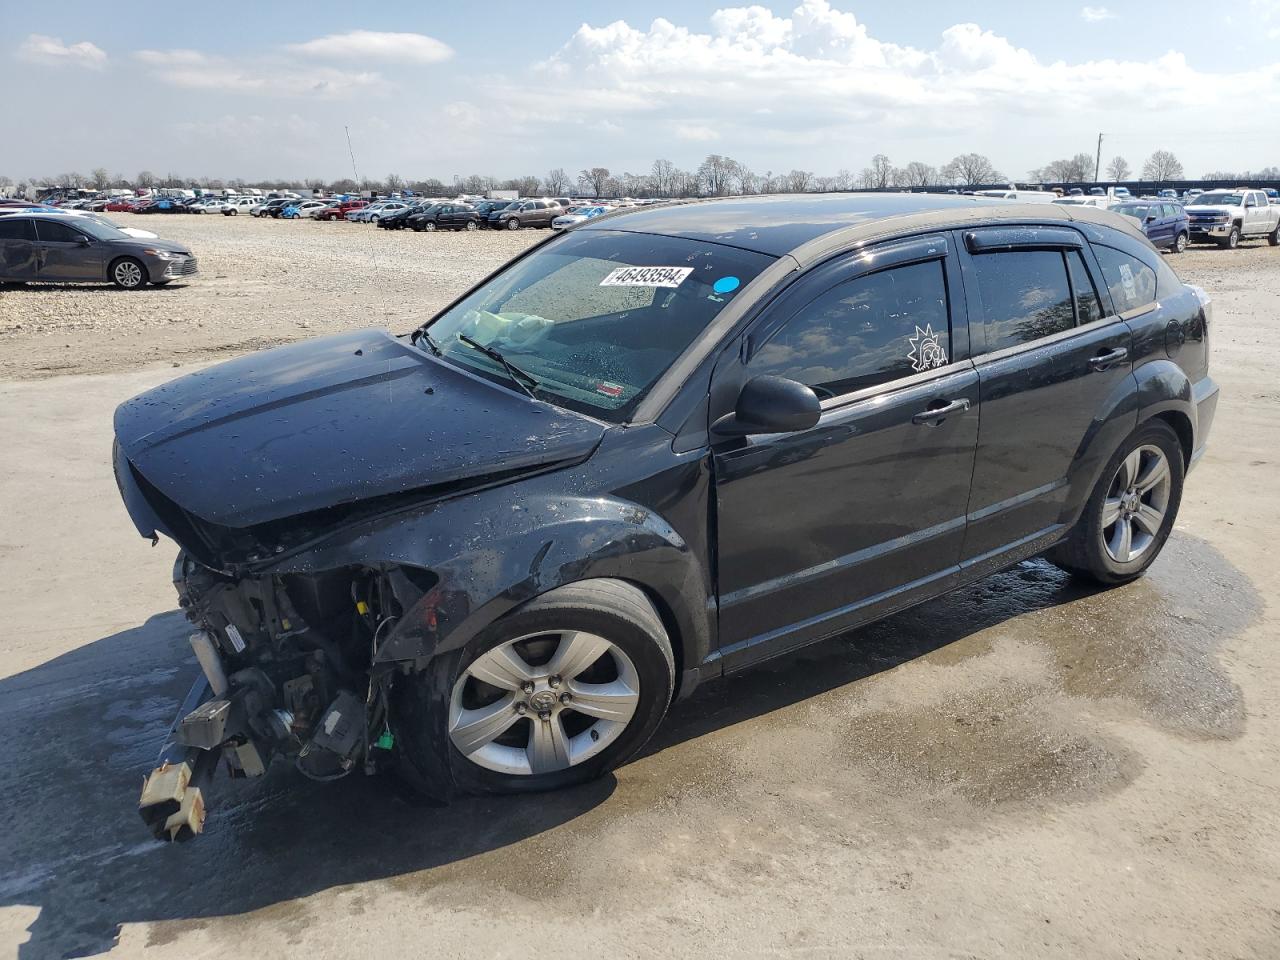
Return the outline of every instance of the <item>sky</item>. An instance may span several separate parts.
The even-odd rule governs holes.
[[[861,170],[879,152],[901,166],[914,159],[938,166],[965,151],[984,152],[1009,179],[1079,151],[1093,154],[1101,131],[1103,165],[1119,154],[1136,170],[1154,149],[1172,150],[1190,175],[1280,165],[1280,0],[1058,3],[825,0],[774,0],[739,6],[698,0],[491,2],[221,2],[168,8],[158,17],[154,3],[0,0],[0,176],[21,179],[103,167],[130,177],[142,170],[187,177],[337,179],[353,172],[344,129],[349,127],[358,173],[377,180],[392,172],[411,180],[481,174],[503,178],[596,166],[641,174],[659,157],[692,169],[709,153],[731,156],[757,172]]]

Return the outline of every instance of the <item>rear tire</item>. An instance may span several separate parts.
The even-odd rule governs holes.
[[[1276,228],[1267,236],[1268,244],[1272,246],[1280,246],[1280,224],[1278,224]]]
[[[490,626],[462,648],[434,658],[425,670],[398,683],[394,699],[395,732],[408,767],[409,780],[421,788],[449,795],[460,793],[522,793],[558,789],[595,779],[623,763],[645,745],[665,714],[674,692],[675,664],[667,634],[649,599],[638,588],[617,580],[597,579],[566,585],[535,598]],[[571,636],[588,641],[593,650],[554,684],[556,677],[534,680],[535,691],[527,694],[513,682],[507,689],[480,681],[471,671],[494,677],[492,652],[500,648],[520,654],[519,664],[538,674],[538,662],[550,670]],[[624,697],[631,710],[626,719],[615,721],[575,710],[573,690],[587,703],[588,688],[607,688],[607,698]],[[501,728],[487,734],[465,754],[457,747],[469,727],[464,714],[494,707]],[[543,772],[532,772],[539,759],[534,746],[553,725],[564,752]],[[538,698],[555,701],[544,719]],[[550,689],[558,690],[570,701],[562,705]],[[528,765],[522,772],[512,772],[513,766]]]
[[[1161,419],[1146,421],[1124,441],[1107,464],[1069,536],[1049,552],[1048,560],[1078,577],[1105,586],[1125,584],[1141,576],[1160,553],[1171,531],[1179,508],[1185,472],[1182,447],[1174,430]],[[1121,528],[1122,523],[1130,529],[1127,536]]]
[[[1189,241],[1189,235],[1185,232],[1179,232],[1176,237],[1172,248],[1172,252],[1180,254],[1186,251]]]
[[[474,231],[478,229],[477,221],[473,220],[469,220],[466,222],[465,229],[468,231]]]

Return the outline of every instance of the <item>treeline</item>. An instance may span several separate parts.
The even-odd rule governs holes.
[[[878,154],[858,173],[843,168],[830,176],[803,169],[756,171],[732,157],[709,154],[695,170],[683,169],[667,159],[655,160],[646,173],[616,172],[601,166],[585,168],[575,173],[559,167],[541,175],[504,178],[478,174],[454,177],[449,183],[437,178],[416,179],[393,173],[381,179],[274,179],[256,180],[183,177],[172,173],[161,176],[145,169],[131,178],[98,167],[86,175],[74,172],[18,182],[0,174],[0,196],[15,188],[22,195],[30,188],[151,189],[155,188],[248,189],[276,190],[299,187],[342,194],[364,190],[388,193],[410,190],[430,197],[459,193],[482,194],[492,190],[517,190],[521,196],[663,197],[670,198],[740,194],[821,192],[866,189],[915,189],[988,186],[1009,182],[985,154],[965,153],[938,167],[919,160],[896,166],[886,154]],[[1098,179],[1119,183],[1128,180],[1133,172],[1126,158],[1115,155],[1095,178],[1096,156],[1083,152],[1069,158],[1056,160],[1029,171],[1024,183],[1091,183]],[[1142,179],[1155,183],[1185,179],[1183,165],[1170,150],[1155,150],[1142,164]],[[1280,167],[1266,167],[1259,171],[1205,173],[1204,179],[1280,180]]]
[[[544,174],[505,178],[479,174],[455,177],[447,183],[439,178],[414,179],[394,172],[381,179],[269,179],[257,180],[185,177],[172,173],[161,176],[145,169],[131,178],[98,167],[86,175],[74,172],[16,182],[0,174],[0,195],[15,187],[22,194],[29,188],[152,189],[156,188],[247,189],[280,189],[300,186],[339,193],[360,191],[396,192],[408,189],[425,196],[458,193],[480,194],[492,190],[516,190],[522,195],[587,195],[595,197],[653,197],[672,198],[737,194],[818,192],[899,187],[913,189],[943,186],[961,187],[994,184],[1004,179],[987,156],[968,152],[939,167],[917,160],[896,167],[883,153],[874,156],[871,165],[856,173],[844,168],[829,176],[803,169],[756,171],[736,159],[716,154],[708,155],[696,169],[684,169],[667,159],[657,159],[645,173],[619,172],[600,166],[584,168],[575,173],[559,167]]]

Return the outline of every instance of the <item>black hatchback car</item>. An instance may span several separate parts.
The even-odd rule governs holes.
[[[142,812],[159,837],[187,837],[201,825],[197,784],[221,752],[236,774],[258,774],[279,753],[317,779],[398,766],[432,792],[543,790],[583,781],[624,762],[649,738],[671,703],[701,683],[921,602],[1039,553],[1101,585],[1139,577],[1170,536],[1187,471],[1203,452],[1218,396],[1207,369],[1210,304],[1201,290],[1183,285],[1132,222],[1095,208],[1013,204],[959,196],[849,195],[727,199],[604,215],[533,247],[407,336],[369,330],[270,350],[191,374],[124,403],[116,412],[116,480],[139,533],[170,536],[182,547],[173,575],[204,671],[143,794]]]

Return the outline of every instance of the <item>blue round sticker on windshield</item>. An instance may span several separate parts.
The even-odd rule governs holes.
[[[739,287],[740,283],[739,277],[731,276],[727,276],[719,279],[713,284],[713,291],[719,294],[724,294],[732,292]]]

